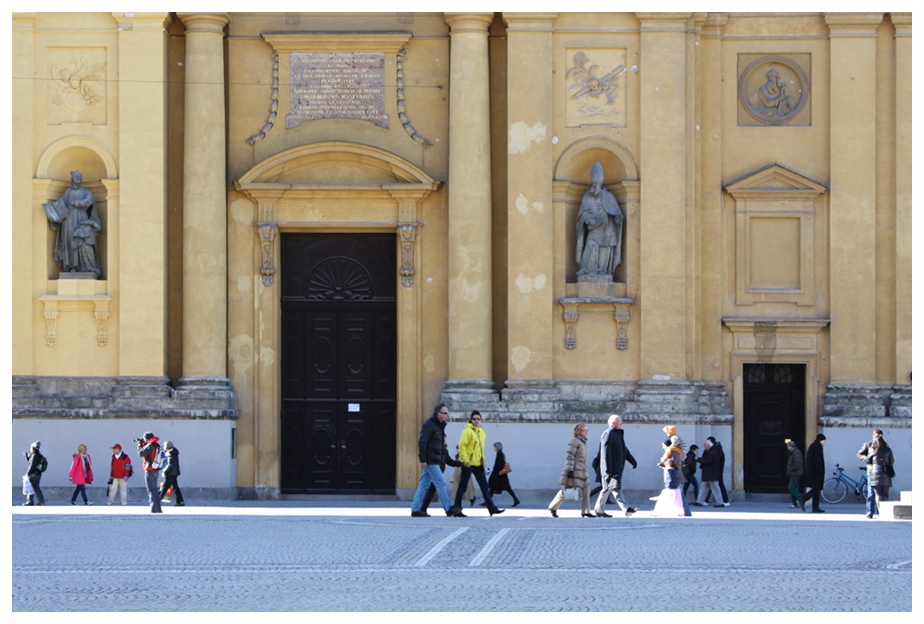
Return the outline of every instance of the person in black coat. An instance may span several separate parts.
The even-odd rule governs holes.
[[[168,488],[173,487],[176,502],[176,506],[186,506],[180,489],[177,482],[177,477],[180,476],[179,454],[178,450],[171,441],[167,441],[164,446],[166,458],[166,463],[163,470],[164,481],[159,490],[159,496],[162,500]]]
[[[808,447],[805,457],[804,473],[806,486],[806,491],[799,500],[799,507],[805,512],[805,501],[812,498],[812,513],[825,513],[820,507],[820,497],[826,474],[823,447],[827,439],[824,434],[819,433],[814,441]]]
[[[683,496],[686,497],[687,491],[692,483],[694,491],[693,499],[696,500],[699,494],[699,484],[695,475],[697,466],[696,462],[697,458],[696,453],[700,448],[695,444],[690,446],[689,451],[685,458],[683,459],[682,472],[686,482],[683,486]]]
[[[450,456],[445,440],[446,436],[443,434],[444,441],[443,456],[441,466],[441,471],[447,465],[454,467],[459,467],[463,464]],[[429,506],[437,492],[435,484],[431,483],[424,497],[420,511],[422,514],[426,514]]]
[[[460,508],[452,506],[452,501],[446,488],[446,483],[442,473],[445,466],[444,453],[446,448],[444,431],[449,415],[448,407],[440,402],[435,408],[432,415],[422,425],[418,441],[418,459],[420,463],[421,475],[412,503],[411,512],[411,517],[430,517],[427,513],[421,511],[423,500],[431,484],[435,485],[440,501],[443,505],[447,516],[463,516]]]
[[[44,505],[45,501],[40,485],[41,478],[43,473],[47,468],[47,461],[40,451],[41,441],[36,441],[31,446],[29,452],[23,452],[25,458],[29,463],[29,468],[27,472],[28,479],[33,486],[34,494],[28,495],[24,506]]]
[[[491,475],[488,481],[488,484],[493,494],[499,494],[505,491],[511,495],[514,501],[513,507],[519,506],[520,502],[510,485],[508,473],[500,474],[506,463],[505,455],[503,452],[503,446],[501,442],[495,442],[493,446],[496,454],[494,464]]]
[[[696,501],[692,504],[703,507],[708,495],[712,494],[714,507],[725,507],[719,486],[719,480],[724,469],[725,457],[721,445],[717,444],[715,438],[711,436],[705,440],[703,455],[695,460],[701,465],[701,474],[702,486]]]

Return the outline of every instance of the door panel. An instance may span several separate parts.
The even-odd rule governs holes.
[[[282,492],[350,492],[395,492],[396,360],[395,236],[391,235],[283,235],[281,280],[283,284],[282,423]]]
[[[785,446],[786,439],[795,439],[804,453],[805,409],[805,365],[775,364],[745,364],[744,369],[744,489],[751,492],[778,493],[786,492],[787,481],[785,470],[788,453]]]

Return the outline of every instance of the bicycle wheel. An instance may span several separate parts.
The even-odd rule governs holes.
[[[842,480],[832,477],[824,482],[821,495],[825,502],[832,504],[840,503],[846,496],[847,492],[847,486]]]

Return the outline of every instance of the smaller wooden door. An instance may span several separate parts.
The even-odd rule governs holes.
[[[746,491],[758,493],[781,493],[786,491],[788,481],[785,472],[788,453],[785,443],[785,439],[794,439],[804,454],[805,443],[805,366],[794,364],[744,364],[744,397],[744,486]]]

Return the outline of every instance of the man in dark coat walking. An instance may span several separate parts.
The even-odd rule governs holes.
[[[611,492],[615,493],[616,502],[628,517],[635,513],[636,509],[627,505],[622,496],[622,477],[626,462],[630,463],[635,470],[637,463],[625,444],[621,418],[614,413],[608,420],[608,429],[601,435],[600,450],[600,469],[603,487],[598,497],[594,511],[597,517],[612,517],[604,511],[604,505],[609,497]]]
[[[411,517],[429,517],[425,511],[421,511],[424,498],[431,484],[436,486],[437,493],[447,515],[452,516],[462,515],[460,507],[452,507],[443,474],[444,464],[444,431],[449,415],[448,408],[443,404],[438,404],[431,417],[424,422],[421,429],[418,442],[418,457],[421,469],[421,477],[412,504]]]
[[[805,511],[805,501],[812,497],[812,513],[825,513],[820,507],[820,497],[826,473],[823,449],[826,439],[824,434],[819,433],[814,441],[808,447],[805,458],[804,472],[807,489],[798,502],[800,508]]]
[[[724,507],[719,486],[719,481],[725,465],[724,452],[714,437],[710,436],[705,440],[703,455],[695,460],[701,465],[701,476],[702,484],[697,499],[693,504],[697,506],[703,506],[708,495],[712,493],[714,507]]]

